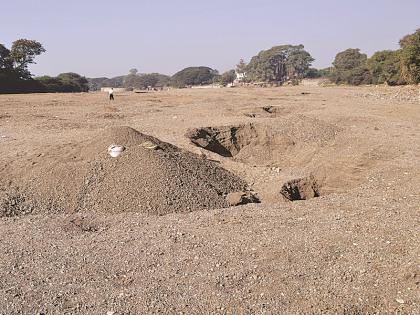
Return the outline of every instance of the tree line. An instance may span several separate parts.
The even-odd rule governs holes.
[[[298,84],[301,79],[323,77],[328,78],[332,83],[357,85],[364,84],[381,84],[385,83],[391,85],[416,84],[420,83],[420,28],[415,33],[406,35],[399,41],[400,49],[394,51],[390,50],[378,51],[369,58],[357,48],[351,48],[338,53],[332,63],[332,67],[324,69],[316,69],[311,67],[314,58],[305,50],[303,45],[285,45],[275,46],[267,50],[262,50],[247,63],[241,59],[235,68],[221,74],[216,70],[209,67],[188,67],[171,76],[157,73],[139,73],[137,69],[131,69],[128,74],[111,78],[86,78],[76,73],[62,73],[55,77],[45,76],[33,77],[27,67],[34,63],[35,57],[46,51],[40,42],[34,40],[20,39],[13,42],[10,50],[0,43],[0,93],[60,92],[84,92],[90,90],[97,90],[103,87],[123,87],[129,89],[141,89],[170,86],[180,88],[197,85],[216,84],[227,85],[237,81],[248,83],[262,82],[279,85],[286,83]]]
[[[188,67],[178,72],[172,76],[156,73],[139,73],[137,69],[131,69],[127,75],[123,76],[119,76],[112,78],[96,78],[88,79],[91,90],[98,90],[102,87],[119,87],[129,89],[142,89],[162,87],[169,87],[181,88],[190,86],[211,84],[218,82],[219,74],[217,70],[202,66],[198,67]]]
[[[369,58],[358,49],[348,49],[337,54],[333,62],[333,67],[326,70],[326,76],[333,82],[337,84],[349,84],[353,85],[368,84],[381,84],[385,83],[390,85],[416,84],[420,83],[420,28],[412,34],[406,35],[399,41],[400,49],[396,50],[386,50],[376,52]]]
[[[28,69],[29,65],[34,63],[35,57],[46,51],[42,44],[34,40],[20,39],[13,42],[10,49],[6,48],[4,45],[0,44],[0,93],[23,93],[46,92],[86,92],[89,88],[87,79],[75,73],[64,73],[60,74],[56,77],[44,76],[33,78]]]

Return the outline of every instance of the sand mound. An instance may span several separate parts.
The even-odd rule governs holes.
[[[228,207],[230,203],[225,199],[228,193],[247,190],[247,183],[215,163],[204,159],[128,127],[114,127],[100,132],[91,139],[84,142],[65,155],[61,161],[46,162],[33,172],[26,191],[30,193],[36,205],[35,212],[44,211],[68,211],[91,210],[111,212],[133,211],[154,214],[162,214]],[[118,158],[111,158],[106,149],[112,144],[124,146],[125,150]]]
[[[324,146],[328,141],[332,140],[339,131],[337,127],[318,120],[299,115],[289,119],[278,120],[275,125],[271,125],[252,123],[243,124],[235,126],[209,127],[200,128],[189,130],[186,135],[194,144],[205,149],[216,153],[225,157],[233,157],[238,160],[251,163],[263,165],[274,161],[278,162],[284,159],[289,159],[293,157],[297,151],[301,152],[314,147],[318,148]]]

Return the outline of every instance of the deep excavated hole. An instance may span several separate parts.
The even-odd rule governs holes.
[[[328,123],[301,115],[285,119],[277,120],[275,124],[255,123],[216,127],[206,127],[189,130],[186,135],[195,145],[204,149],[239,162],[254,166],[269,167],[271,170],[273,165],[279,166],[289,174],[296,173],[311,174],[319,169],[316,162],[319,153],[324,151],[341,129]],[[320,196],[321,184],[324,188],[325,179],[309,175],[289,181],[279,186],[278,193],[287,200],[305,200]],[[270,172],[262,171],[261,177],[272,176]],[[264,183],[271,180],[267,178]]]
[[[287,182],[283,185],[280,191],[281,195],[288,200],[292,201],[301,200],[305,200],[316,197],[320,197],[319,189],[319,185],[317,181],[312,175],[308,177],[295,179]]]
[[[337,127],[318,120],[299,115],[294,118],[278,120],[275,124],[251,123],[236,125],[216,127],[207,127],[192,129],[187,132],[186,136],[197,146],[225,157],[233,157],[238,160],[249,163],[255,163],[261,165],[266,165],[272,162],[277,162],[286,160],[291,161],[295,159],[296,155],[302,152],[319,148],[326,145],[328,141],[334,138],[338,131]]]
[[[251,144],[251,141],[258,138],[257,130],[253,124],[243,124],[245,125],[218,127],[219,128],[209,127],[194,129],[187,132],[187,136],[194,144],[207,150],[218,154],[225,157],[232,157],[238,154],[244,146]]]
[[[236,126],[207,127],[189,130],[186,136],[197,146],[218,154],[224,157],[234,157],[239,160],[248,161],[251,157],[253,162],[264,161],[266,155],[275,150],[281,149],[283,151],[294,144],[293,140],[286,135],[282,135],[269,126],[257,124],[249,123]]]

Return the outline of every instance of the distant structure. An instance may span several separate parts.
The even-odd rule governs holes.
[[[200,85],[190,86],[190,88],[195,89],[208,89],[221,88],[222,86],[218,84],[212,84],[210,85]]]
[[[235,70],[236,76],[235,83],[239,83],[244,81],[246,77],[246,73],[244,72],[236,72]]]
[[[115,92],[125,92],[126,90],[126,88],[113,88],[114,91]],[[112,87],[102,87],[101,90],[101,92],[109,92],[112,88]]]

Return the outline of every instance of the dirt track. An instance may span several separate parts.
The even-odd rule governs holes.
[[[301,86],[272,89],[177,90],[142,94],[127,93],[116,95],[116,102],[110,103],[103,94],[0,95],[0,140],[3,149],[0,158],[2,208],[15,209],[18,203],[22,214],[0,218],[0,313],[9,314],[108,314],[170,313],[203,314],[419,314],[420,240],[420,92],[418,87],[394,88],[354,88]],[[198,155],[207,162],[223,167],[246,181],[259,196],[262,203],[221,209],[174,213],[161,216],[147,215],[136,209],[104,213],[101,209],[72,212],[64,207],[56,207],[58,199],[52,197],[48,211],[35,207],[27,193],[35,192],[39,199],[54,191],[66,203],[65,191],[78,190],[77,183],[84,178],[78,171],[69,172],[66,163],[84,163],[85,144],[112,126],[127,126]],[[301,178],[314,180],[320,197],[290,202],[279,192]],[[217,132],[198,139],[199,148],[185,135],[200,134],[205,127]],[[314,196],[302,190],[300,196]],[[304,182],[301,187],[314,187]]]

